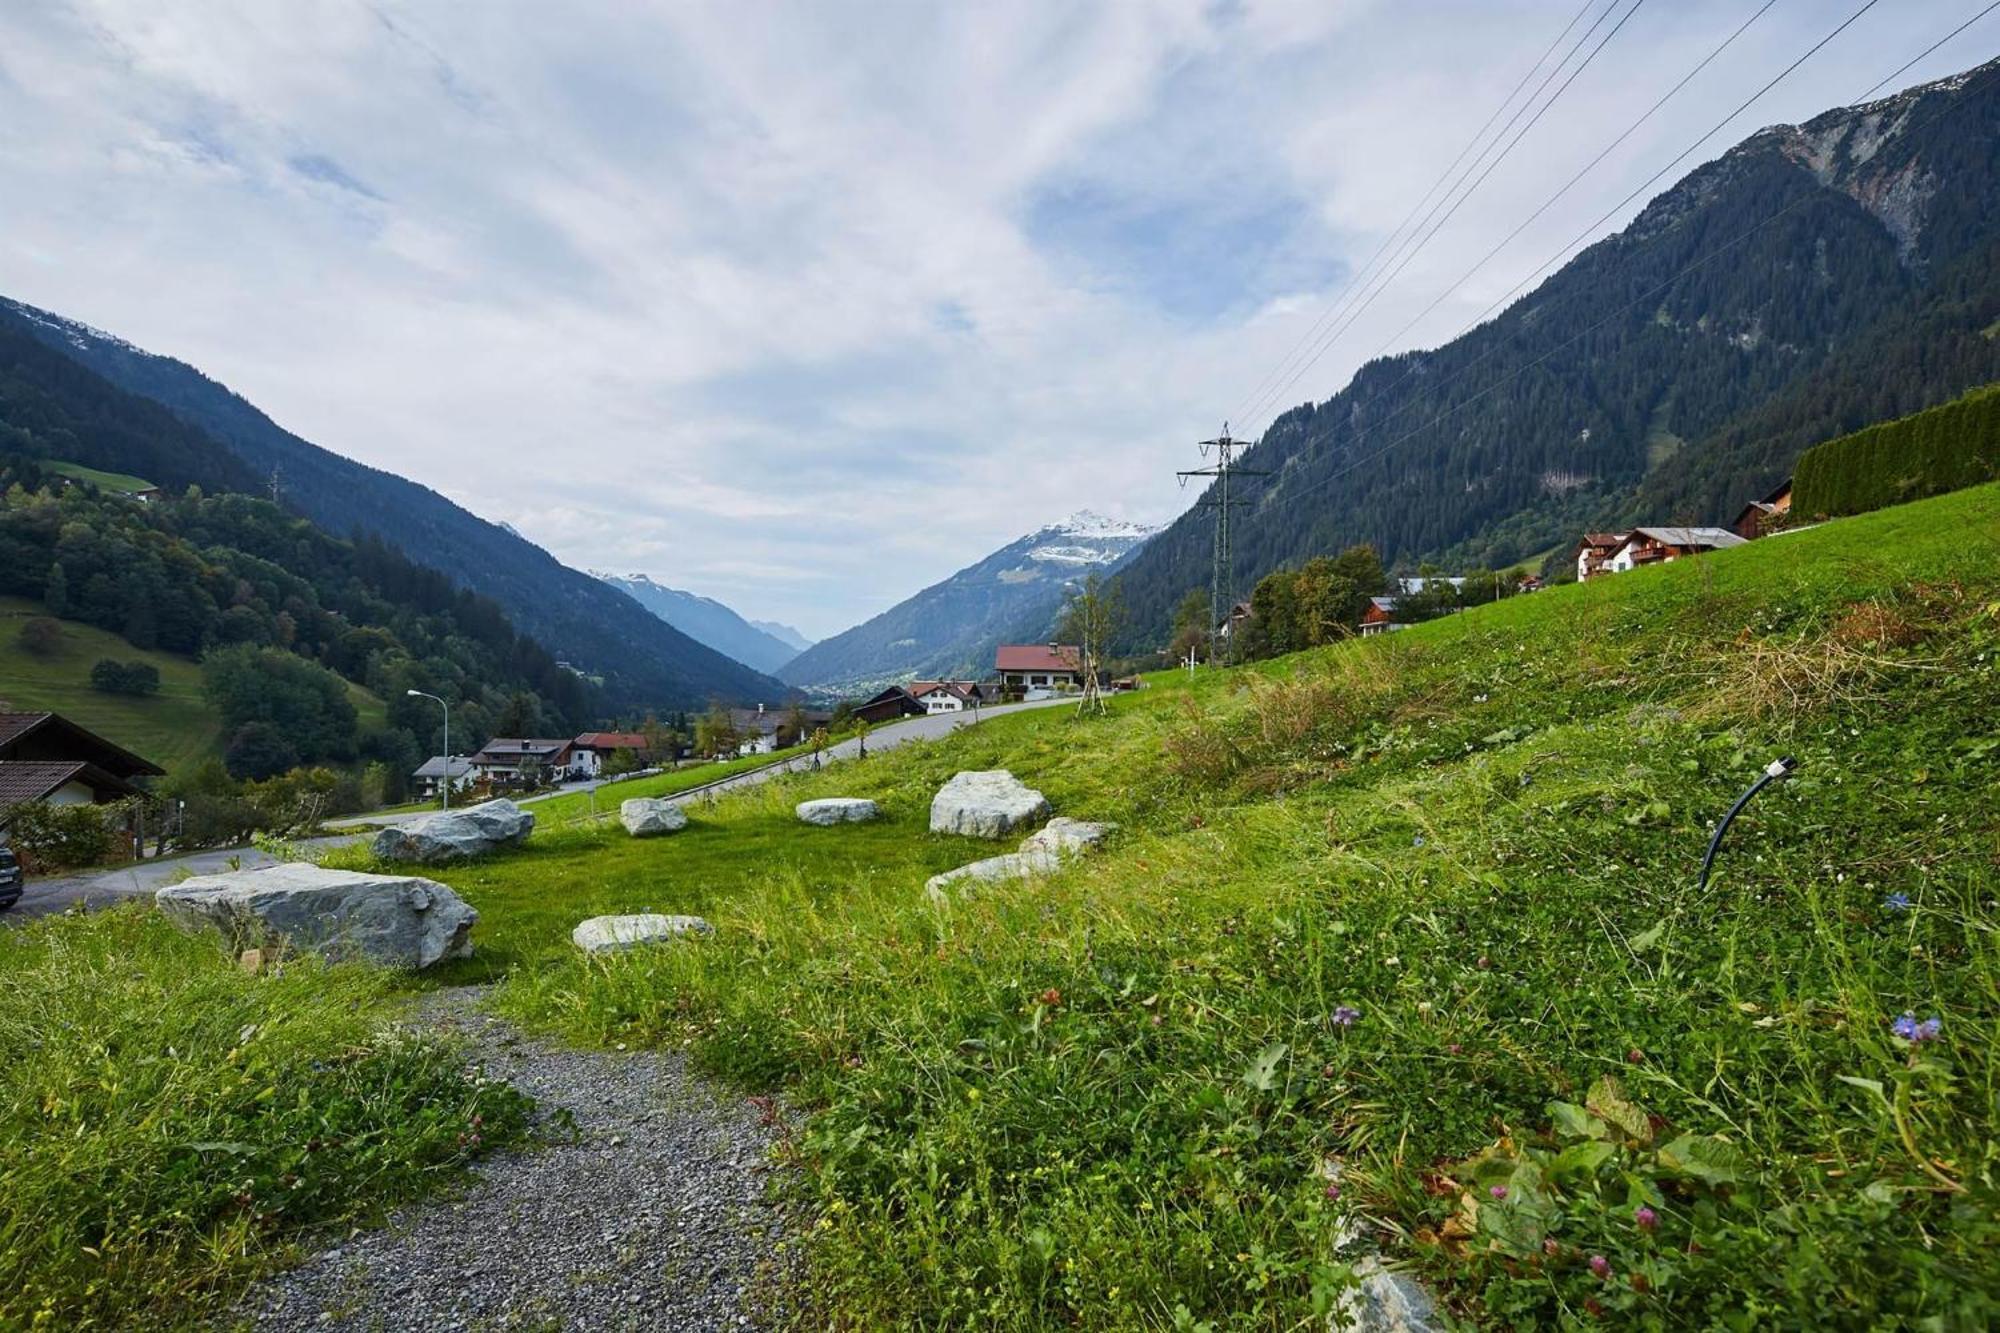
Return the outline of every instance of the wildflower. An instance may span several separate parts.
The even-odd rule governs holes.
[[[1913,1012],[1906,1012],[1892,1023],[1892,1032],[1897,1036],[1914,1044],[1918,1044],[1937,1039],[1941,1031],[1941,1018],[1934,1016],[1919,1022]]]
[[[1643,1063],[1645,1059],[1644,1052],[1635,1047],[1628,1050],[1625,1058],[1629,1064],[1637,1065]]]
[[[1495,1201],[1504,1200],[1507,1196],[1509,1191],[1506,1186],[1497,1184],[1489,1187],[1489,1194]]]
[[[1591,1272],[1600,1279],[1607,1277],[1610,1272],[1611,1266],[1607,1258],[1601,1255],[1592,1255],[1588,1261],[1588,1266]]]
[[[1911,900],[1907,893],[1898,891],[1887,895],[1882,902],[1882,907],[1887,910],[1898,912],[1907,911],[1911,906]]]
[[[1329,1182],[1325,1188],[1325,1197],[1330,1201],[1338,1200],[1341,1196],[1342,1191],[1340,1185],[1336,1182]]]
[[[1052,987],[1045,990],[1040,997],[1040,1002],[1047,1006],[1054,1007],[1062,1005],[1062,995],[1059,989]]]
[[[1456,1042],[1448,1043],[1447,1050],[1449,1054],[1456,1055],[1462,1053],[1463,1048],[1461,1043]]]
[[[1547,1256],[1554,1257],[1561,1253],[1561,1245],[1553,1238],[1546,1238],[1543,1243],[1543,1251]]]
[[[1425,845],[1425,839],[1420,835],[1413,837],[1413,847],[1420,848]]]
[[[1635,1221],[1642,1230],[1650,1231],[1656,1228],[1658,1224],[1658,1215],[1652,1207],[1641,1205],[1635,1213]]]
[[[1361,1016],[1359,1010],[1344,1004],[1336,1007],[1331,1016],[1331,1021],[1337,1026],[1344,1028],[1352,1027]]]

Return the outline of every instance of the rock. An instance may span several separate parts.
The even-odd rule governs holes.
[[[823,798],[799,803],[794,810],[799,820],[811,825],[824,826],[847,822],[863,822],[876,819],[880,813],[877,803],[871,800],[858,798]]]
[[[1010,879],[1024,879],[1052,873],[1061,868],[1062,860],[1058,854],[1041,848],[1010,853],[974,862],[933,876],[926,883],[926,895],[934,902],[942,903],[948,900],[947,890],[951,885],[969,882],[993,882]]]
[[[679,805],[669,798],[636,798],[623,801],[620,807],[620,821],[632,837],[657,836],[683,830],[688,824],[687,816]]]
[[[573,929],[572,938],[575,945],[586,953],[594,955],[625,950],[646,945],[669,942],[683,935],[709,936],[713,934],[713,927],[701,917],[687,915],[636,914],[601,916],[587,919]]]
[[[478,914],[450,889],[429,879],[329,869],[307,863],[286,863],[266,868],[196,877],[157,890],[156,903],[166,915],[187,926],[218,926],[238,954],[258,950],[260,965],[269,965],[266,947],[279,942],[333,959],[359,958],[387,966],[421,969],[447,959],[472,956],[471,930]]]
[[[929,828],[933,832],[997,839],[1048,816],[1051,806],[1040,792],[1027,787],[1006,770],[958,772],[933,798]]]
[[[1074,820],[1067,817],[1055,817],[1043,828],[1025,839],[1021,845],[1021,851],[1043,851],[1066,854],[1076,854],[1097,849],[1116,828],[1116,824]]]
[[[535,827],[535,817],[504,797],[460,810],[445,812],[405,825],[384,829],[372,844],[375,857],[385,861],[436,864],[485,855],[521,843]]]

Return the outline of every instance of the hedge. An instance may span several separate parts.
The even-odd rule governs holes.
[[[1795,469],[1793,513],[1810,518],[1856,514],[1915,500],[2000,478],[2000,383],[1976,389],[1951,402],[1817,445],[1802,455]]]

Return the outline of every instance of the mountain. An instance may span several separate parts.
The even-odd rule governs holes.
[[[644,573],[621,576],[599,573],[594,576],[627,594],[654,615],[700,643],[761,672],[773,672],[795,657],[800,649],[749,622],[719,601],[657,583]]]
[[[1102,517],[1087,510],[1028,535],[865,622],[808,648],[777,672],[784,682],[822,692],[856,693],[894,681],[923,677],[984,675],[991,669],[993,646],[1011,640],[1041,641],[1051,630],[1069,590],[1090,572],[1115,572],[1153,536],[1154,528]]]
[[[1360,542],[1373,543],[1387,563],[1499,567],[1569,544],[1580,530],[1640,522],[1721,522],[1784,476],[1810,444],[1947,400],[2000,373],[2000,60],[1967,73],[1754,135],[1654,198],[1625,230],[1589,246],[1490,322],[1439,348],[1371,361],[1332,399],[1286,411],[1241,458],[1270,477],[1235,490],[1249,504],[1232,519],[1236,588],[1245,593],[1261,574]],[[1175,602],[1209,582],[1209,515],[1191,510],[1150,543],[1122,574],[1133,646],[1164,641]]]
[[[749,620],[749,624],[792,649],[795,654],[811,647],[814,643],[795,628],[781,622],[758,620]]]
[[[425,486],[342,457],[283,430],[249,402],[180,361],[149,353],[97,329],[0,297],[0,334],[17,353],[29,338],[126,391],[161,405],[180,423],[156,437],[100,441],[98,456],[72,455],[72,461],[140,475],[174,487],[194,481],[207,488],[269,493],[274,481],[283,503],[337,537],[370,532],[411,558],[501,605],[518,629],[559,658],[604,681],[606,705],[619,712],[697,708],[714,696],[736,701],[778,700],[787,692],[782,684],[690,638],[602,582],[563,564],[506,526],[485,521]],[[45,358],[33,370],[45,378],[51,373]]]

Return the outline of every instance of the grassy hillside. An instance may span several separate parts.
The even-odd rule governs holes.
[[[27,619],[46,614],[38,602],[0,596],[0,698],[18,710],[53,710],[172,772],[221,753],[220,719],[201,693],[201,667],[193,661],[167,653],[137,649],[117,635],[74,621],[62,621],[64,635],[56,650],[45,657],[23,650],[18,639],[20,625]],[[102,693],[91,688],[90,667],[103,658],[147,662],[159,669],[162,685],[157,695],[139,698]],[[385,723],[386,705],[368,691],[349,683],[348,690],[364,728]]]
[[[437,872],[480,910],[479,956],[445,979],[496,978],[505,1012],[584,1043],[685,1045],[701,1067],[747,1090],[786,1092],[792,1186],[811,1213],[806,1327],[1298,1329],[1314,1326],[1353,1275],[1343,1227],[1425,1275],[1459,1315],[1484,1326],[1990,1327],[2000,1313],[2000,1104],[2000,724],[2000,486],[1988,486],[1626,575],[1513,599],[1391,635],[1193,680],[1166,675],[1092,722],[1058,709],[1026,713],[714,802],[680,835],[637,843],[609,825],[550,819],[518,853]],[[927,900],[925,876],[1006,847],[927,833],[930,795],[954,770],[1006,766],[1046,792],[1060,813],[1120,823],[1110,848],[1051,877]],[[586,963],[567,941],[583,916],[646,909],[699,912],[718,927],[713,939]],[[1709,893],[1693,888],[1708,828],[1771,758],[1797,756],[1797,775],[1761,794],[1731,831]],[[877,798],[882,822],[815,830],[791,818],[794,800],[838,793]],[[250,1162],[282,1151],[278,1137],[243,1127]]]
[[[74,463],[55,461],[42,464],[46,471],[93,484],[103,491],[131,494],[154,489],[152,482],[126,474],[104,471]]]

